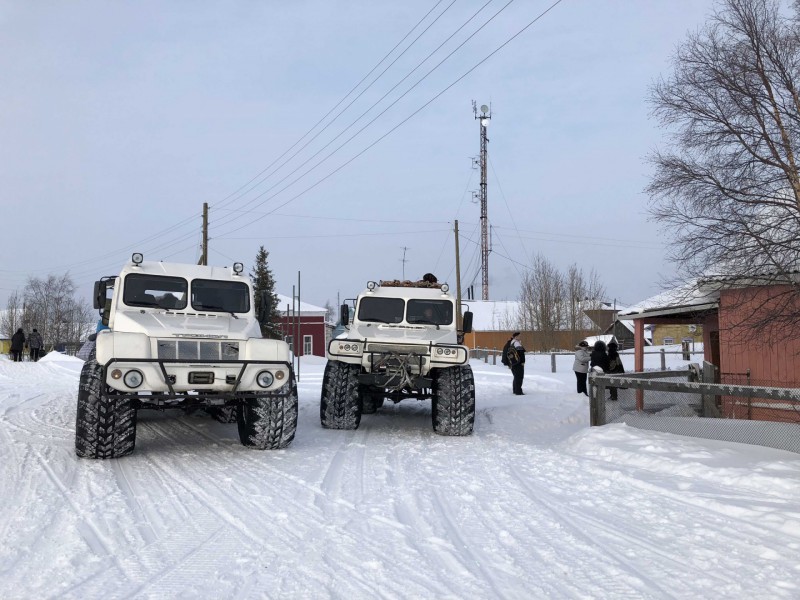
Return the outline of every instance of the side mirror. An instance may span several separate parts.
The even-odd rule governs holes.
[[[93,305],[95,309],[103,309],[106,304],[107,287],[105,281],[100,280],[95,282],[94,286],[94,290]]]
[[[90,334],[87,338],[88,341],[95,342],[97,337],[96,333],[92,333],[94,334]]]
[[[262,290],[259,297],[260,303],[257,316],[257,320],[261,323],[265,323],[269,320],[270,316],[269,311],[269,301],[268,294],[266,290]]]
[[[349,324],[350,310],[349,306],[346,304],[342,304],[340,307],[340,321],[342,325],[346,326]]]
[[[470,311],[466,311],[463,315],[462,321],[463,325],[462,328],[464,333],[472,333],[473,313]]]

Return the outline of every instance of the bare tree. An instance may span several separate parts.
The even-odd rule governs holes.
[[[552,348],[557,347],[556,332],[562,329],[564,322],[566,287],[564,277],[552,263],[539,253],[533,257],[529,271],[525,273],[521,286],[521,297],[520,318],[523,329],[537,331],[543,347]]]
[[[47,348],[62,343],[78,344],[86,335],[92,319],[91,314],[92,310],[86,301],[81,301],[75,298],[75,286],[68,274],[60,276],[50,275],[45,279],[29,278],[24,291],[24,302],[23,325],[27,332],[36,327],[40,333]]]
[[[773,305],[756,327],[800,324],[797,271],[800,266],[800,169],[797,164],[800,132],[800,2],[794,2],[791,17],[782,12],[779,0],[723,0],[702,30],[690,35],[674,56],[672,76],[657,82],[650,93],[654,116],[670,131],[668,148],[651,156],[656,171],[647,190],[651,197],[650,214],[674,233],[672,255],[685,275],[708,279],[710,275],[729,280],[726,285],[779,284],[785,291],[777,305]]]
[[[566,293],[566,328],[572,332],[573,343],[577,343],[579,337],[583,337],[583,332],[595,328],[595,324],[587,316],[585,311],[595,309],[599,307],[605,294],[605,288],[600,282],[599,277],[593,268],[587,276],[574,262],[569,268],[565,277]]]
[[[23,326],[23,322],[24,302],[23,298],[19,292],[13,291],[8,298],[6,310],[0,317],[0,331],[4,337],[11,338],[18,329]]]

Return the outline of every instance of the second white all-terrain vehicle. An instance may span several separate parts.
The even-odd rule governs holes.
[[[350,324],[350,305],[341,305],[341,322],[348,327],[344,334],[329,342],[321,395],[320,414],[322,427],[333,429],[357,429],[363,414],[375,413],[386,400],[397,402],[407,399],[432,399],[432,424],[435,432],[442,435],[460,436],[472,434],[475,415],[475,389],[468,348],[459,343],[460,336],[471,331],[472,313],[464,312],[463,331],[457,330],[456,299],[448,293],[448,284],[400,281],[369,282],[366,290],[356,299],[354,316]]]
[[[283,341],[262,338],[259,323],[267,314],[256,315],[252,285],[240,262],[225,268],[146,261],[137,252],[117,276],[103,278],[95,284],[94,304],[100,311],[105,328],[96,334],[96,346],[81,371],[76,420],[76,454],[88,458],[118,458],[134,451],[138,409],[204,408],[223,421],[237,420],[240,440],[243,445],[259,449],[284,449],[294,439],[298,412],[298,399],[289,346]]]

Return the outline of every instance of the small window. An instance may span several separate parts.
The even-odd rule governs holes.
[[[670,345],[674,344],[674,338],[670,337],[666,337],[664,338],[663,339],[663,345]]]
[[[294,352],[293,341],[293,336],[290,335],[285,337],[285,342],[289,345],[290,351]]]
[[[313,335],[303,335],[303,355],[313,355]]]

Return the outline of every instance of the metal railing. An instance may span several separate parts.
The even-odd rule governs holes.
[[[715,367],[706,362],[702,370],[696,369],[634,373],[622,376],[606,375],[590,375],[590,413],[591,425],[598,426],[614,423],[624,423],[634,427],[689,436],[761,445],[800,453],[800,387],[757,385],[742,385],[738,383],[714,383],[718,376]],[[611,399],[611,389],[616,391],[616,400]]]
[[[496,348],[479,348],[470,349],[470,357],[475,359],[484,360],[485,363],[497,364],[502,351]],[[660,358],[660,366],[662,371],[666,371],[666,355],[679,354],[683,355],[684,360],[691,360],[691,355],[704,355],[703,350],[696,350],[684,351],[680,350],[672,351],[665,351],[663,348],[655,352],[649,352],[645,351],[645,355],[649,355],[658,354]],[[557,356],[574,356],[574,352],[562,351],[552,351],[550,352],[527,352],[526,355],[543,356],[550,356],[551,360],[551,373],[557,373]],[[618,353],[621,355],[633,355],[633,352],[628,350]]]

